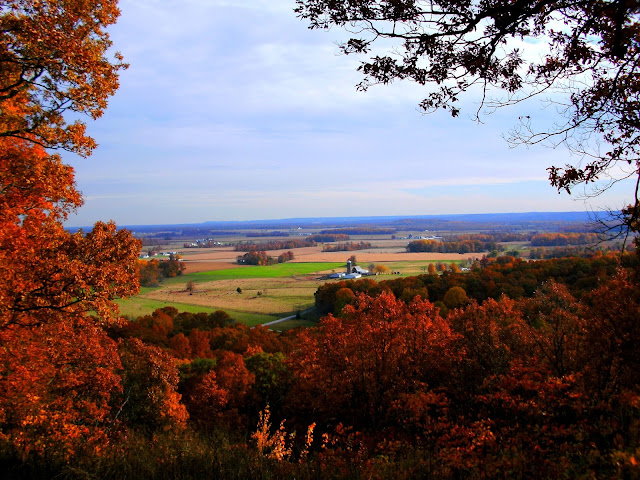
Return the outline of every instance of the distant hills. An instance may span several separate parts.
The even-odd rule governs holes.
[[[400,231],[413,230],[441,230],[454,231],[477,230],[563,230],[573,227],[580,230],[585,230],[599,218],[607,218],[608,212],[580,212],[536,212],[514,213],[461,214],[445,215],[328,217],[307,217],[265,220],[235,221],[209,221],[200,223],[152,225],[121,225],[120,227],[142,234],[162,232],[186,235],[188,234],[219,235],[229,234],[239,230],[276,230],[319,229],[353,227],[375,227],[394,228]]]

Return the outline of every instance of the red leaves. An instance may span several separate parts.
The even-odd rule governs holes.
[[[94,453],[108,446],[107,430],[112,424],[112,412],[110,404],[122,390],[118,373],[120,364],[115,343],[107,337],[103,331],[85,318],[67,316],[66,322],[52,322],[41,327],[30,329],[13,327],[0,330],[0,412],[0,438],[9,442],[25,457],[33,453],[56,457],[67,458],[77,453]]]
[[[95,146],[80,122],[67,125],[63,115],[68,110],[87,114],[96,119],[117,87],[117,71],[125,66],[118,57],[113,65],[104,57],[111,44],[103,28],[114,22],[119,12],[114,1],[11,0],[3,2],[0,18],[0,187],[0,412],[0,437],[24,457],[32,453],[61,460],[82,452],[95,453],[108,445],[107,428],[111,419],[113,397],[121,391],[120,364],[114,342],[108,338],[99,325],[119,321],[115,298],[136,293],[139,286],[134,264],[140,245],[127,231],[118,231],[114,223],[97,223],[91,232],[70,234],[61,223],[83,202],[75,186],[73,168],[62,163],[58,155],[48,155],[42,147],[63,148],[87,156]]]
[[[289,364],[298,379],[293,396],[301,403],[313,409],[320,418],[351,418],[354,424],[371,426],[387,423],[392,400],[404,393],[408,393],[424,381],[438,381],[441,371],[446,368],[449,351],[447,347],[453,336],[447,325],[437,314],[437,310],[431,303],[418,300],[408,306],[387,292],[375,298],[358,296],[356,305],[347,305],[343,311],[343,318],[326,317],[317,331],[306,331],[301,334],[301,343],[293,354]]]
[[[0,329],[12,324],[31,325],[54,321],[60,312],[96,312],[102,322],[112,322],[118,319],[118,309],[113,300],[118,297],[131,295],[137,291],[138,283],[135,271],[135,262],[139,243],[127,231],[117,231],[114,224],[97,223],[92,231],[85,236],[81,232],[74,234],[67,233],[60,224],[47,218],[41,222],[28,217],[21,226],[13,230],[0,232],[0,268],[4,275],[0,279]]]

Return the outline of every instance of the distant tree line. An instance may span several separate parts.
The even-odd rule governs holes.
[[[244,252],[257,251],[276,250],[300,248],[311,247],[315,246],[319,243],[343,241],[349,240],[349,236],[345,234],[316,234],[302,238],[293,238],[285,240],[275,240],[253,243],[238,243],[234,248],[234,250]]]
[[[297,238],[293,239],[279,241],[275,240],[257,243],[246,243],[238,244],[234,247],[234,251],[245,252],[288,249],[309,247],[317,245],[315,241],[309,238]]]
[[[398,230],[394,228],[387,228],[365,227],[349,227],[351,228],[330,229],[321,231],[320,234],[335,234],[358,235],[369,235],[392,234],[397,233]]]
[[[149,246],[156,246],[161,245],[164,243],[162,239],[157,238],[141,237],[136,237],[141,243],[142,247]]]
[[[508,232],[492,231],[487,233],[469,234],[459,234],[446,237],[445,241],[465,241],[469,240],[487,242],[520,242],[518,241],[526,242],[531,240],[532,233],[522,233]]]
[[[530,249],[529,259],[543,259],[562,258],[574,256],[575,257],[590,257],[597,253],[620,252],[622,248],[622,244],[617,244],[615,245],[581,246],[561,246],[550,248],[545,248],[539,247]],[[631,250],[633,245],[628,245],[626,250]]]
[[[323,252],[351,251],[368,249],[372,247],[372,244],[369,242],[360,241],[362,242],[351,242],[332,244],[325,244],[323,247]]]
[[[250,232],[246,233],[246,237],[252,238],[255,237],[289,237],[290,233],[282,231],[272,231],[270,232]]]
[[[316,242],[319,243],[346,241],[350,239],[349,235],[342,233],[318,233],[320,234],[315,234],[310,237],[312,239]]]
[[[245,265],[256,265],[260,266],[271,265],[278,263],[284,263],[294,259],[294,255],[292,251],[288,251],[281,254],[276,258],[270,256],[264,251],[250,251],[242,255],[237,257],[237,263]]]
[[[531,246],[554,246],[577,245],[596,244],[599,239],[597,234],[581,232],[579,233],[551,233],[537,234],[532,236],[531,241]]]
[[[456,253],[464,254],[467,253],[477,253],[486,251],[499,250],[501,247],[494,241],[484,241],[479,239],[471,240],[452,241],[448,240],[442,241],[429,239],[427,240],[417,240],[409,242],[406,247],[406,251],[411,253],[420,252]]]

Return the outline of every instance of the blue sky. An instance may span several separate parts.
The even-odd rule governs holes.
[[[593,200],[557,193],[547,182],[546,167],[578,161],[562,148],[510,148],[502,137],[522,114],[545,119],[549,114],[538,102],[483,117],[482,125],[470,120],[477,107],[473,94],[466,97],[461,117],[453,120],[446,113],[423,116],[416,107],[427,91],[409,83],[375,87],[364,93],[356,91],[358,58],[341,56],[335,43],[347,37],[341,30],[313,31],[293,15],[293,0],[184,0],[178,3],[158,0],[120,0],[121,19],[110,31],[115,47],[132,66],[121,75],[120,88],[103,117],[87,127],[100,146],[88,160],[66,155],[64,159],[75,167],[78,187],[84,194],[85,204],[67,223],[71,226],[87,226],[98,220],[114,220],[119,224],[194,223],[215,220],[242,220],[321,216],[402,215],[543,211],[574,211],[619,207],[630,200],[631,188],[624,184]]]

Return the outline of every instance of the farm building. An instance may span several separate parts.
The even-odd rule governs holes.
[[[359,274],[360,276],[365,275],[369,275],[369,271],[357,265],[352,265],[352,261],[348,260],[346,266],[346,271],[347,275],[352,274]],[[360,277],[355,277],[358,278]]]
[[[348,279],[354,279],[361,278],[362,276],[361,274],[357,273],[349,273],[351,274],[347,274],[343,277],[341,278]]]

